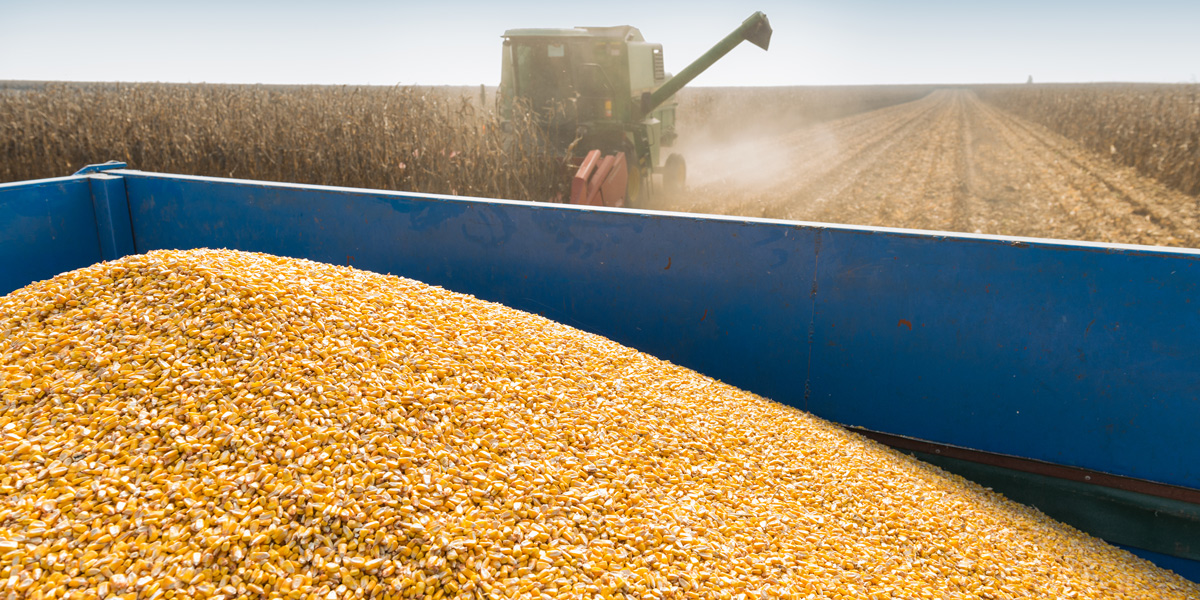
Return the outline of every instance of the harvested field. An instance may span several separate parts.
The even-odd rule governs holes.
[[[702,135],[682,141],[681,151],[688,158],[690,183],[687,193],[661,200],[653,206],[659,209],[812,221],[1122,243],[1200,247],[1200,200],[1115,162],[1041,126],[984,103],[969,89],[944,89],[918,100],[822,123],[744,139],[714,141]]]

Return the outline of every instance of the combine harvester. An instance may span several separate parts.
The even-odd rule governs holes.
[[[681,154],[671,154],[662,160],[662,147],[670,147],[676,138],[674,94],[745,40],[766,50],[773,32],[765,14],[757,12],[673,78],[665,74],[662,44],[646,42],[638,29],[629,26],[558,29],[514,29],[505,32],[499,100],[501,117],[511,119],[518,105],[535,111],[550,136],[548,152],[565,157],[571,179],[570,204],[624,207],[641,205],[653,196],[657,179],[668,192],[684,188],[687,167]]]
[[[73,176],[0,185],[0,294],[71,269],[150,250],[220,247],[298,257],[405,276],[535,313],[598,334],[838,423],[956,472],[1195,580],[1200,580],[1200,394],[1200,251],[1192,250],[651,212],[148,173],[118,163],[88,167]]]

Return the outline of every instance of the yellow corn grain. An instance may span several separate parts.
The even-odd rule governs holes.
[[[73,271],[0,298],[0,594],[88,597],[236,598],[720,598],[1196,598],[1196,585],[990,492],[814,418],[608,341],[531,315],[408,280],[300,260],[229,251],[157,251]]]

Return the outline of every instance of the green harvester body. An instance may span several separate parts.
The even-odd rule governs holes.
[[[567,29],[512,29],[504,32],[502,71],[499,99],[501,117],[510,120],[519,105],[535,111],[550,133],[550,151],[577,159],[593,149],[606,154],[625,153],[629,170],[629,197],[636,201],[651,193],[654,175],[682,167],[682,158],[661,162],[661,148],[671,146],[676,138],[676,92],[746,39],[766,50],[772,31],[765,14],[757,11],[717,44],[673,77],[665,73],[662,44],[647,42],[637,28],[629,26],[582,27]],[[683,172],[664,174],[664,183],[682,183]]]

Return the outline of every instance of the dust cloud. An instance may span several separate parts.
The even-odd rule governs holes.
[[[681,154],[687,164],[687,182],[684,191],[662,197],[653,208],[665,210],[758,216],[762,214],[748,214],[743,204],[774,195],[771,191],[786,186],[795,186],[812,164],[832,160],[840,153],[838,140],[826,124],[793,120],[771,129],[751,125],[739,128],[727,118],[700,123],[692,122],[680,128],[680,136],[675,146],[663,152]],[[752,213],[762,213],[751,208]]]
[[[770,133],[752,131],[733,136],[713,136],[708,131],[690,132],[682,136],[676,150],[687,160],[689,186],[698,190],[710,185],[735,186],[745,191],[760,191],[784,182],[799,164],[805,163],[820,155],[837,155],[838,142],[823,125],[812,125],[798,130]]]
[[[888,108],[916,101],[932,92],[933,86],[874,86],[808,87],[801,86],[764,88],[687,88],[679,93],[677,110],[679,138],[674,148],[664,148],[664,153],[680,153],[687,163],[688,179],[686,191],[669,196],[659,195],[648,209],[784,218],[799,205],[824,202],[825,198],[796,194],[797,188],[808,187],[857,147],[860,130],[848,137],[845,128],[853,115],[888,114]],[[780,203],[786,198],[787,210]]]

